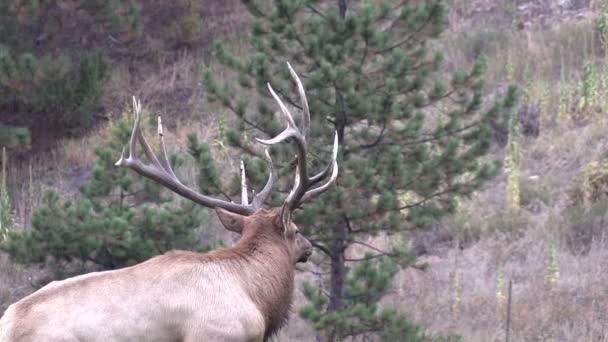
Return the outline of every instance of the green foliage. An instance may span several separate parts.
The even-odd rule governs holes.
[[[600,0],[600,6],[598,15],[595,22],[595,29],[603,43],[605,49],[608,42],[607,40],[608,36],[608,0]]]
[[[504,290],[504,279],[503,268],[499,267],[497,271],[496,280],[496,292],[497,306],[498,312],[502,312],[505,299]]]
[[[30,146],[31,140],[31,136],[30,132],[28,128],[24,127],[9,126],[0,124],[0,146],[2,146],[10,149],[21,148],[26,148]]]
[[[526,66],[523,72],[523,88],[522,93],[523,91],[522,99],[523,103],[528,104],[532,103],[532,77],[529,64],[526,64]]]
[[[0,46],[0,106],[9,106],[20,112],[38,115],[44,114],[45,118],[68,132],[91,125],[94,112],[98,108],[107,74],[107,64],[99,54],[84,55],[76,67],[72,66],[69,58],[65,56],[49,56],[39,59],[28,53],[17,56],[8,48]]]
[[[138,3],[132,0],[124,1],[89,0],[85,1],[33,1],[9,0],[0,3],[0,36],[5,37],[0,44],[0,111],[20,115],[16,122],[24,126],[31,126],[34,121],[49,122],[54,130],[70,134],[79,132],[92,124],[95,112],[99,110],[103,87],[109,73],[106,58],[92,50],[82,49],[88,40],[99,39],[99,34],[122,37],[139,35],[141,28]]]
[[[22,0],[8,0],[0,4],[1,13],[0,20],[0,32],[13,33],[9,40],[9,46],[24,46],[23,42],[19,43],[15,42],[19,39],[17,33],[22,35],[26,33],[19,30],[25,28],[35,28],[39,36],[34,38],[38,40],[64,41],[69,40],[74,33],[68,29],[74,26],[74,22],[86,21],[87,26],[95,26],[95,30],[102,30],[107,34],[136,36],[140,34],[142,29],[141,8],[139,1],[133,0],[120,1],[116,0],[59,1],[59,0],[36,1]],[[66,12],[72,12],[70,16],[65,16]]]
[[[382,341],[420,341],[424,340],[421,329],[410,321],[403,315],[394,309],[381,307],[378,302],[387,292],[390,288],[392,280],[398,269],[397,265],[384,259],[374,263],[371,254],[366,254],[364,260],[358,263],[346,279],[343,306],[341,310],[330,312],[326,311],[327,301],[319,288],[307,282],[304,286],[304,294],[310,303],[300,309],[300,316],[312,322],[316,330],[326,331],[331,340],[341,341],[350,336],[366,336],[377,331],[381,332]]]
[[[552,196],[552,189],[549,184],[552,184],[549,182],[543,181],[539,179],[520,178],[519,184],[520,190],[520,203],[522,207],[526,207],[532,211],[539,203],[550,205],[554,199]]]
[[[583,167],[575,177],[571,181],[567,191],[572,203],[578,203],[583,205],[589,207],[595,203],[608,200],[608,162],[591,162]]]
[[[517,122],[517,115],[512,111],[509,126],[509,134],[505,158],[505,162],[508,172],[506,195],[507,210],[513,215],[517,215],[520,208],[520,179],[519,175],[520,169],[520,135]]]
[[[240,178],[238,172],[233,172],[230,178],[226,172],[221,173],[215,166],[215,159],[224,157],[227,151],[221,148],[216,149],[217,154],[214,156],[209,145],[200,142],[194,133],[188,136],[188,153],[194,158],[199,170],[197,181],[199,187],[204,193],[229,199],[240,194]],[[265,162],[260,159],[252,159],[247,156],[243,158],[247,172],[247,178],[248,182],[254,182],[258,183],[263,182],[267,179],[269,171]],[[250,193],[250,198],[254,195]],[[218,146],[216,140],[215,145]]]
[[[605,228],[608,217],[608,162],[591,162],[581,168],[579,172],[571,181],[567,189],[567,193],[570,199],[570,204],[563,212],[564,221],[562,227],[563,232],[568,246],[573,253],[587,254],[594,240],[605,236],[606,232]]]
[[[467,212],[458,209],[455,213],[444,217],[442,221],[446,227],[450,227],[451,238],[459,241],[461,246],[468,246],[478,241],[486,230],[485,222],[479,222]]]
[[[218,128],[217,137],[214,143],[216,147],[218,152],[222,154],[226,152],[226,147],[225,140],[226,142],[225,123],[225,116],[223,112],[221,112],[220,114],[219,112],[218,124]]]
[[[545,279],[549,284],[554,285],[558,282],[559,278],[559,269],[557,263],[557,250],[555,238],[553,234],[550,234],[548,240],[548,248],[547,263]]]
[[[28,177],[29,175],[28,184],[28,189],[27,204],[28,212],[31,212],[34,207],[36,199],[36,193],[34,183],[34,179],[32,165],[31,159],[28,166]]]
[[[588,59],[583,65],[581,84],[581,95],[578,106],[578,110],[582,112],[586,112],[590,110],[595,110],[595,106],[597,102],[597,72],[595,63],[593,59]]]
[[[549,84],[543,81],[537,82],[539,102],[539,114],[540,118],[539,118],[541,126],[541,131],[543,130],[543,126],[547,124],[550,120],[550,108],[552,101],[551,90]]]
[[[512,34],[510,31],[502,29],[497,29],[486,27],[480,28],[472,31],[464,41],[462,46],[460,47],[465,54],[468,60],[474,60],[482,56],[494,56],[505,47],[509,45],[509,40],[512,39]],[[507,76],[510,68],[515,66],[513,65],[510,66],[506,65]]]
[[[300,316],[311,322],[316,330],[324,331],[326,340],[333,341],[341,341],[356,335],[364,339],[378,335],[382,341],[455,341],[460,341],[457,336],[429,336],[418,326],[411,321],[402,313],[391,307],[379,304],[379,300],[385,296],[390,290],[393,278],[398,270],[398,265],[386,258],[375,260],[371,253],[366,253],[363,259],[353,267],[345,281],[344,303],[341,309],[336,311],[327,311],[327,298],[322,293],[321,288],[308,282],[304,282],[304,295],[310,302],[299,310]]]
[[[586,255],[591,249],[594,242],[604,241],[606,234],[606,227],[608,223],[608,202],[604,200],[592,204],[590,207],[576,203],[565,208],[562,215],[564,219],[560,226],[561,230],[561,237],[562,235],[570,252],[576,255]]]
[[[443,57],[439,51],[429,51],[427,41],[437,37],[446,26],[447,10],[444,0],[428,0],[396,5],[391,1],[365,1],[349,7],[347,1],[325,3],[290,0],[248,0],[243,2],[254,18],[249,36],[252,52],[242,57],[232,53],[220,42],[213,43],[213,54],[223,64],[233,71],[237,82],[223,84],[213,77],[211,70],[203,70],[203,81],[209,100],[218,102],[231,111],[242,122],[226,133],[228,142],[241,148],[247,153],[260,155],[242,136],[274,136],[284,128],[274,113],[277,109],[267,89],[268,82],[295,112],[300,105],[296,89],[285,64],[288,60],[303,80],[311,113],[310,169],[313,174],[324,167],[329,159],[334,132],[338,133],[340,174],[336,185],[320,199],[304,205],[295,217],[306,236],[314,240],[323,258],[330,259],[332,279],[326,279],[330,292],[319,294],[325,304],[311,304],[323,319],[313,315],[305,316],[320,329],[333,328],[338,336],[359,332],[350,321],[372,319],[370,325],[361,327],[361,334],[391,326],[391,322],[379,324],[380,311],[370,303],[381,297],[373,295],[362,319],[346,307],[358,308],[354,301],[348,305],[346,285],[340,278],[356,279],[343,260],[344,251],[351,244],[378,233],[390,235],[428,226],[443,215],[454,212],[457,198],[469,196],[500,170],[500,162],[481,158],[488,154],[492,137],[491,124],[506,121],[515,103],[515,90],[511,88],[489,108],[482,107],[485,61],[480,57],[473,64],[450,71],[442,65]],[[291,162],[295,153],[293,145],[281,144],[272,148],[273,159],[280,163]],[[395,262],[406,265],[412,261],[410,253],[389,253]],[[291,187],[290,176],[282,178],[277,187],[287,193]],[[257,176],[252,185],[259,190],[263,185],[263,178]],[[273,198],[272,205],[279,205],[284,195]],[[368,250],[382,254],[372,246]]]
[[[200,209],[191,202],[185,200],[172,204],[171,197],[162,196],[159,186],[136,175],[126,169],[114,166],[114,162],[130,136],[130,128],[126,120],[121,120],[114,126],[108,144],[96,149],[96,158],[92,179],[81,188],[80,195],[76,200],[62,200],[55,191],[46,192],[42,200],[42,204],[32,213],[32,230],[10,232],[6,242],[0,245],[1,249],[7,252],[18,262],[42,264],[47,263],[57,266],[56,272],[64,272],[62,264],[73,262],[84,267],[92,265],[99,269],[113,269],[131,265],[172,249],[195,249],[199,246],[196,234],[202,217]],[[57,278],[65,275],[57,273]]]
[[[203,26],[203,18],[201,18],[200,13],[204,3],[200,1],[192,0],[176,0],[165,6],[170,7],[172,12],[176,14],[172,21],[168,24],[165,35],[165,40],[170,41],[177,45],[190,44],[201,37],[200,36]]]
[[[7,173],[7,169],[8,159],[6,153],[6,148],[2,147],[2,153],[1,166],[2,168],[0,176],[0,242],[4,241],[8,235],[11,223],[11,214],[10,201],[8,192]]]
[[[559,95],[559,99],[557,117],[557,123],[562,122],[568,113],[570,108],[573,89],[572,88],[570,80],[569,81],[566,77],[565,65],[562,61],[560,69]],[[605,74],[608,76],[608,73]],[[608,81],[608,78],[605,79]]]
[[[604,111],[608,111],[608,50],[605,54],[603,62],[602,80],[603,96],[603,100],[602,107]]]
[[[516,67],[514,62],[514,58],[512,49],[508,49],[506,55],[505,69],[506,79],[508,82],[512,82],[515,78],[515,71]]]

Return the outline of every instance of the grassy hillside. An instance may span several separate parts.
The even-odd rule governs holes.
[[[411,233],[411,244],[420,253],[419,262],[429,266],[425,272],[412,268],[401,271],[387,302],[395,303],[417,322],[435,333],[461,335],[464,341],[503,341],[506,329],[509,283],[511,287],[511,335],[513,341],[608,341],[608,303],[605,261],[608,257],[608,167],[606,163],[608,142],[608,46],[598,27],[602,14],[604,1],[473,1],[451,0],[450,30],[433,44],[444,51],[448,66],[466,65],[482,54],[487,58],[486,87],[494,94],[510,83],[519,84],[522,95],[520,114],[513,118],[520,134],[516,140],[498,139],[493,149],[495,157],[508,158],[504,174],[462,204],[458,213],[435,224],[431,231]],[[211,6],[199,9],[201,20],[192,37],[185,25],[163,30],[153,1],[143,9],[146,27],[154,27],[146,37],[132,42],[131,48],[143,47],[155,57],[134,60],[117,53],[125,49],[118,43],[102,98],[104,117],[85,136],[57,138],[38,129],[32,129],[32,150],[9,153],[7,167],[12,229],[28,229],[30,215],[45,188],[56,187],[67,196],[73,195],[81,184],[91,177],[94,147],[106,139],[113,119],[128,114],[130,95],[141,97],[150,115],[162,115],[168,124],[167,145],[174,150],[185,150],[187,133],[195,132],[201,141],[213,142],[217,137],[220,109],[206,106],[200,76],[201,65],[211,65],[220,78],[225,74],[208,56],[206,46],[212,37],[226,37],[236,49],[247,54],[241,33],[247,19],[236,1],[216,2]],[[47,280],[47,271],[14,265],[6,255],[0,254],[0,311]],[[295,315],[277,340],[314,340],[311,328]],[[226,169],[235,170],[237,157],[233,151],[213,151]],[[215,222],[211,224],[217,238],[230,242],[232,238]],[[184,174],[194,182],[194,165],[186,164]],[[312,272],[302,272],[297,279],[316,278]],[[295,307],[304,301],[298,286]],[[303,271],[316,271],[313,263],[302,266]],[[226,125],[231,125],[231,115],[226,115]],[[350,249],[349,254],[356,255],[361,251]],[[375,237],[380,244],[384,237]]]

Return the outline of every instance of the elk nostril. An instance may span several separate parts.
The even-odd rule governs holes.
[[[307,262],[307,261],[312,254],[312,250],[310,249],[308,250],[306,250],[301,256],[297,262],[300,263],[300,262],[303,263]]]

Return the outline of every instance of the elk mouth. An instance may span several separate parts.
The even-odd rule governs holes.
[[[297,263],[306,263],[308,259],[312,254],[312,250],[307,250],[307,251],[303,253],[303,254],[297,261]]]

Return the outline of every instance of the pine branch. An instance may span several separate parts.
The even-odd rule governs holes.
[[[405,38],[401,41],[390,46],[386,48],[374,51],[375,54],[383,54],[391,51],[404,45],[409,43],[411,40],[415,40],[417,35],[430,23],[434,16],[429,15],[423,23],[416,29]],[[395,22],[399,20],[399,16],[395,21]],[[392,24],[388,29],[392,29]],[[438,2],[435,6],[439,6]]]
[[[328,256],[330,257],[334,254],[329,250],[329,248],[319,242],[320,241],[309,239],[309,241],[312,245],[313,247],[318,249]]]
[[[369,144],[363,144],[358,146],[358,150],[360,150],[372,148],[378,146],[381,142],[384,136],[384,133],[386,129],[386,119],[384,119],[382,123],[382,127],[380,132],[374,142],[373,142]]]
[[[392,255],[384,253],[381,253],[377,254],[360,258],[344,258],[344,261],[347,262],[358,262],[365,261],[373,259],[375,259],[387,256],[392,256]]]
[[[311,4],[306,4],[305,6],[311,10],[314,13],[318,15],[324,19],[327,20],[327,18],[325,14],[321,12],[321,11]]]
[[[396,254],[389,252],[384,251],[376,247],[366,243],[356,240],[349,239],[345,241],[347,241],[350,243],[357,244],[361,245],[380,253],[386,256],[389,256],[393,257],[397,255]]]

